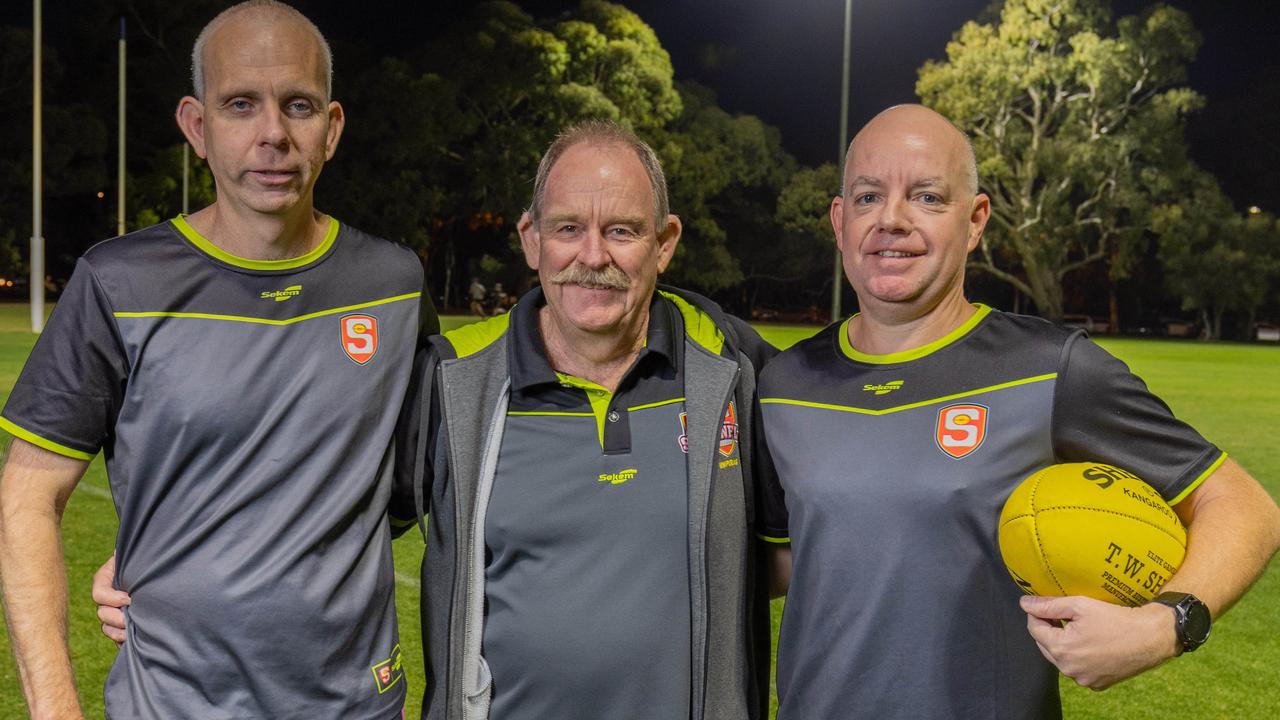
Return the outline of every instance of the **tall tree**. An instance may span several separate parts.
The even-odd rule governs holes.
[[[795,160],[781,146],[779,131],[751,115],[731,115],[719,107],[711,90],[689,82],[679,86],[684,109],[681,115],[662,129],[643,133],[661,157],[668,177],[672,211],[682,216],[684,235],[669,273],[670,280],[711,292],[731,287],[760,272],[751,260],[765,261],[765,255],[776,258],[774,248],[781,240],[782,232],[774,216],[778,194],[797,166]]]
[[[599,0],[586,0],[561,19],[538,20],[510,2],[481,2],[453,28],[405,60],[385,59],[343,88],[352,122],[334,167],[335,182],[320,185],[320,197],[344,217],[400,239],[433,256],[433,266],[445,268],[445,293],[460,289],[467,267],[487,254],[505,257],[517,265],[513,227],[528,200],[538,159],[559,128],[575,120],[596,117],[613,119],[642,133],[661,127],[681,113],[681,99],[674,87],[670,59],[651,28],[625,7]]]
[[[821,306],[830,295],[832,253],[834,249],[834,234],[828,215],[832,197],[841,192],[840,168],[830,162],[815,168],[803,168],[794,173],[779,195],[776,216],[785,233],[786,243],[775,243],[775,252],[765,256],[762,267],[771,267],[775,278],[788,283],[790,288],[805,288],[801,292],[810,293],[809,304]]]
[[[1113,23],[1105,0],[1006,0],[995,24],[967,23],[948,45],[946,62],[928,62],[920,69],[916,90],[924,103],[942,112],[973,136],[983,188],[992,197],[992,218],[981,250],[970,265],[1009,283],[1032,299],[1043,316],[1059,321],[1063,312],[1063,281],[1073,270],[1106,261],[1112,283],[1125,276],[1140,253],[1134,250],[1149,222],[1152,204],[1188,168],[1183,130],[1185,115],[1201,106],[1201,97],[1181,84],[1201,41],[1186,13],[1161,5]]]
[[[1201,172],[1178,202],[1164,204],[1154,207],[1152,229],[1159,237],[1159,258],[1164,266],[1167,287],[1181,299],[1183,309],[1198,311],[1209,338],[1218,339],[1224,335],[1224,316],[1235,312],[1250,327],[1256,313],[1280,281],[1280,228],[1275,217],[1267,213],[1242,216],[1236,212],[1213,178]]]
[[[641,131],[662,126],[680,113],[680,97],[674,88],[670,60],[651,28],[625,7],[597,0],[586,0],[566,19],[539,22],[510,2],[488,2],[478,5],[468,19],[424,52],[425,70],[447,80],[455,89],[443,97],[455,105],[447,112],[459,122],[444,146],[446,157],[454,161],[468,210],[499,212],[512,216],[528,202],[529,182],[543,149],[561,127],[572,121],[592,117],[610,118]]]

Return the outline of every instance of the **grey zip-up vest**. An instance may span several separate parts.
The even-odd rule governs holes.
[[[688,415],[689,552],[692,644],[690,720],[735,720],[764,717],[768,690],[768,603],[753,536],[754,507],[752,475],[757,372],[751,359],[736,346],[739,332],[753,332],[741,321],[737,329],[707,300],[682,292],[678,293],[716,321],[735,360],[711,352],[685,334],[685,404]],[[420,483],[415,489],[420,510],[428,510],[432,518],[424,527],[428,546],[422,564],[422,623],[427,670],[423,720],[467,720],[488,718],[492,680],[481,652],[485,591],[485,515],[505,423],[509,389],[506,332],[478,351],[458,358],[448,341],[437,335],[424,370],[421,417],[424,428],[435,404],[437,430],[430,439],[423,431],[418,440],[418,462],[432,462],[431,496],[425,498]],[[716,460],[721,420],[731,399],[742,412],[739,430],[742,463],[721,467]]]

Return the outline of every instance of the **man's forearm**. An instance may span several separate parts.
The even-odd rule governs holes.
[[[67,589],[56,517],[36,522],[6,512],[0,536],[0,569],[3,579],[6,620],[21,683],[33,718],[53,718],[78,717],[80,713],[67,646]]]
[[[33,718],[77,718],[81,716],[67,644],[67,587],[60,536],[60,518],[70,492],[84,467],[72,461],[51,460],[20,449],[16,440],[0,481],[0,572],[8,629],[22,687]],[[49,461],[57,478],[49,476]]]
[[[1193,593],[1207,605],[1215,618],[1231,607],[1266,568],[1280,541],[1280,511],[1265,490],[1234,461],[1229,460],[1201,487],[1205,492],[1199,498],[1200,488],[1175,509],[1188,525],[1188,544],[1186,556],[1179,570],[1165,585],[1165,590]]]

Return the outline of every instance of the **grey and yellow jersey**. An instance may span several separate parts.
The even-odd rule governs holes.
[[[1225,459],[1223,453],[1174,416],[1126,366],[1086,338],[1038,319],[1000,313],[980,306],[972,318],[948,336],[914,351],[882,356],[864,355],[849,346],[846,320],[774,358],[762,374],[760,392],[766,441],[778,472],[784,504],[770,506],[770,528],[787,529],[795,562],[779,640],[777,682],[782,720],[839,717],[915,718],[926,717],[1046,718],[1060,715],[1056,670],[1043,659],[1026,630],[1026,616],[1017,606],[1020,593],[1001,563],[996,540],[1000,508],[1018,483],[1033,471],[1059,462],[1102,461],[1131,470],[1176,504]]]
[[[54,452],[87,460],[102,451],[120,524],[116,545],[118,587],[131,593],[127,637],[105,687],[107,715],[122,718],[389,718],[398,715],[405,691],[393,598],[394,579],[385,509],[390,491],[392,436],[422,328],[434,331],[437,319],[423,292],[423,271],[412,251],[332,221],[321,245],[302,258],[255,262],[225,254],[180,218],[98,244],[84,255],[12,392],[0,424],[15,435]]]

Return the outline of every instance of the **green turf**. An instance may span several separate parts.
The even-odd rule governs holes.
[[[1280,605],[1280,575],[1273,566],[1248,597],[1215,626],[1213,640],[1206,648],[1105,692],[1092,694],[1064,682],[1064,704],[1069,718],[1176,717],[1193,719],[1280,717],[1280,643],[1276,642],[1275,608]],[[1125,340],[1102,340],[1103,345],[1126,361],[1182,416],[1223,447],[1267,485],[1273,496],[1280,496],[1280,457],[1269,449],[1280,426],[1280,347]],[[100,635],[88,591],[92,572],[110,553],[117,525],[100,459],[92,467],[68,506],[64,531],[72,603],[70,642],[83,702],[89,717],[102,716],[102,687],[114,653],[114,645]],[[407,717],[418,717],[423,682],[418,607],[418,568],[423,548],[420,537],[412,532],[393,543],[397,573],[397,603],[410,695]],[[26,305],[0,305],[0,397],[6,397],[32,344]],[[0,640],[0,718],[23,717],[25,712],[6,638]],[[815,331],[810,327],[765,325],[760,332],[778,345],[790,345]],[[470,321],[464,317],[445,317],[446,328]],[[783,604],[776,600],[773,606],[775,629]]]

